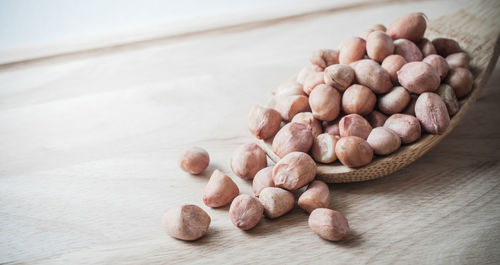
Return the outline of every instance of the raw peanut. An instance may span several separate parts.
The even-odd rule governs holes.
[[[339,63],[342,64],[348,64],[361,59],[364,57],[366,50],[366,43],[364,39],[358,37],[354,37],[349,39],[348,39],[342,43],[339,53]]]
[[[326,208],[329,206],[331,198],[330,192],[327,184],[320,180],[316,180],[311,182],[304,193],[299,197],[298,202],[299,207],[300,207],[309,213],[318,208]]]
[[[465,68],[469,68],[469,63],[470,59],[467,53],[463,52],[461,52],[457,53],[451,54],[446,57],[446,60],[450,68],[460,68],[458,67]]]
[[[295,199],[293,194],[286,190],[280,188],[274,187],[269,187],[263,189],[260,194],[259,200],[264,208],[264,212],[265,216],[271,219],[279,217],[285,214],[293,209],[295,203]]]
[[[313,73],[318,72],[322,72],[323,70],[323,69],[315,65],[311,65],[303,68],[299,71],[297,78],[297,82],[300,84],[304,84],[305,81],[308,76]]]
[[[284,96],[301,95],[305,95],[302,84],[294,80],[291,80],[284,82],[279,85],[274,94],[274,96]]]
[[[420,94],[426,92],[432,92],[436,90],[439,86],[440,82],[440,78],[436,70],[430,65],[426,63],[422,62],[412,62],[406,64],[397,72],[399,83],[405,88],[409,91],[413,93]]]
[[[393,84],[398,84],[397,71],[398,71],[408,62],[401,55],[393,54],[394,55],[390,55],[384,59],[381,65],[381,67],[387,71]]]
[[[377,99],[375,95],[372,90],[367,87],[362,85],[354,84],[347,89],[342,96],[342,108],[346,114],[357,114],[364,115],[368,114],[373,111]]]
[[[339,116],[340,110],[340,101],[341,97],[338,91],[332,87],[327,85],[318,85],[311,93],[309,97],[309,104],[311,108],[313,116],[317,119],[325,121],[329,121],[333,120]]]
[[[309,74],[304,81],[303,90],[307,95],[309,95],[315,87],[321,84],[324,84],[324,73],[322,72],[315,72],[310,74]]]
[[[319,135],[314,138],[313,145],[311,150],[311,154],[315,161],[322,163],[329,163],[334,162],[337,158],[335,152],[335,145],[338,139],[333,135],[326,133],[324,133]]]
[[[392,130],[385,127],[378,127],[373,129],[367,139],[368,144],[371,146],[375,154],[380,155],[386,155],[391,153],[395,151],[399,148],[401,144],[401,140],[399,136]]]
[[[391,55],[394,51],[394,46],[393,41],[389,35],[384,32],[376,30],[376,31],[371,32],[368,36],[366,40],[366,47],[367,55],[372,59],[377,62],[382,62],[387,56]]]
[[[340,119],[345,115],[340,115],[335,120],[328,122],[324,122],[323,127],[324,125],[324,132],[332,135],[340,137],[340,133],[339,126]]]
[[[353,168],[362,166],[368,164],[372,161],[373,155],[373,151],[367,141],[362,138],[355,136],[349,136],[340,138],[337,142],[335,150],[337,157],[343,165]]]
[[[427,56],[423,60],[423,62],[427,63],[434,67],[434,68],[437,72],[439,75],[441,80],[443,80],[447,75],[450,68],[447,62],[442,56],[435,54]]]
[[[314,138],[315,137],[320,134],[322,133],[322,127],[320,121],[314,118],[313,114],[310,112],[302,112],[295,115],[291,122],[295,122],[300,123],[311,126],[312,130],[312,134]]]
[[[197,147],[193,147],[187,150],[186,150],[180,155],[178,159],[178,163],[182,170],[191,174],[199,174],[205,170],[208,166],[210,161],[208,152],[201,148]]]
[[[234,225],[240,229],[244,230],[248,230],[256,226],[259,222],[263,216],[264,208],[260,201],[256,198],[246,194],[241,194],[234,199],[230,206],[229,213],[230,219]]]
[[[473,84],[474,78],[472,74],[468,69],[459,67],[460,68],[451,69],[445,81],[446,84],[448,84],[454,88],[455,92],[457,98],[462,98],[466,96],[471,92]]]
[[[384,113],[390,115],[401,112],[403,111],[410,101],[410,95],[404,87],[400,86],[396,86],[388,93],[380,97],[378,103],[378,108]]]
[[[411,143],[419,139],[421,135],[421,128],[419,120],[415,117],[410,115],[404,114],[393,114],[385,121],[384,127],[390,129],[396,133],[401,139],[402,143],[406,144]]]
[[[355,76],[358,84],[363,85],[371,89],[374,93],[381,94],[387,93],[392,88],[392,84],[390,78],[389,73],[380,66],[379,64],[372,60],[368,59],[364,59],[355,63],[353,68],[355,72]]]
[[[422,125],[425,131],[432,134],[443,134],[446,130],[450,122],[450,118],[445,104],[441,98],[438,94],[432,93],[427,92],[420,95],[417,100],[415,107],[415,112],[416,116]]]
[[[368,121],[361,116],[357,114],[350,114],[345,116],[340,120],[339,127],[341,137],[352,136],[357,136],[366,140],[372,128]]]
[[[418,46],[424,57],[426,57],[432,54],[437,54],[437,52],[434,46],[431,41],[430,42],[427,38],[423,38],[418,44]]]
[[[441,84],[437,91],[437,92],[440,96],[444,102],[448,111],[448,114],[451,116],[457,113],[459,109],[459,105],[453,88],[450,86],[446,84]]]
[[[224,206],[230,203],[239,193],[239,189],[232,179],[226,175],[222,172],[216,169],[212,174],[209,180],[202,193],[202,197],[204,204],[210,207],[214,208]]]
[[[384,32],[386,31],[386,27],[384,25],[380,24],[376,24],[372,26],[363,31],[360,35],[362,38],[366,40],[369,34],[376,30]]]
[[[420,13],[413,13],[407,14],[396,19],[387,29],[387,34],[393,39],[406,39],[410,40],[414,42],[418,42],[422,39],[425,32],[427,26],[426,21],[424,14],[419,12]]]
[[[337,64],[329,66],[325,69],[324,74],[324,80],[325,84],[331,86],[341,92],[344,92],[349,85],[353,82],[354,78],[354,71],[349,65],[341,64]]]
[[[170,209],[165,212],[162,218],[162,223],[164,228],[168,235],[178,239],[190,241],[198,239],[205,235],[208,230],[211,220],[210,216],[202,209],[195,205],[183,205],[179,207]]]
[[[341,240],[345,238],[350,234],[350,230],[347,219],[340,213],[336,211],[330,209],[324,208],[318,208],[313,211],[309,217],[308,223],[313,232],[322,238],[326,240],[333,241],[337,241]]]
[[[279,96],[275,97],[276,101],[275,110],[279,112],[283,120],[290,121],[297,113],[304,112],[310,110],[308,97],[300,95],[295,95],[293,96]]]
[[[310,56],[310,61],[312,64],[317,66],[323,69],[329,66],[334,64],[338,64],[339,51],[337,50],[325,49],[321,49],[313,52]]]
[[[402,114],[406,114],[410,115],[415,116],[415,104],[418,97],[417,95],[413,94],[410,97],[410,102],[406,108],[403,112]]]
[[[271,137],[275,135],[278,130],[279,130],[282,118],[279,112],[273,109],[260,106],[254,104],[251,109],[248,116],[248,126],[249,130],[256,138],[261,139],[266,139]]]
[[[383,126],[388,117],[384,114],[378,111],[374,110],[367,116],[367,120],[373,128],[379,127]]]
[[[315,162],[308,154],[301,152],[292,152],[284,157],[274,166],[272,175],[275,186],[289,190],[295,190],[300,188],[312,181],[316,175],[316,171],[317,167]]]
[[[275,187],[274,182],[272,178],[272,173],[274,166],[269,166],[258,171],[253,180],[252,186],[254,194],[258,197],[262,189],[266,188],[267,187]]]
[[[253,143],[248,143],[240,146],[234,151],[231,157],[230,162],[231,168],[234,174],[242,178],[247,179],[253,179],[256,173],[263,168],[267,166],[267,160],[265,152],[257,144]]]
[[[432,41],[432,42],[438,54],[444,57],[446,57],[451,54],[455,53],[462,52],[462,50],[459,45],[455,40],[446,38],[437,38]]]
[[[422,53],[418,47],[412,42],[406,39],[398,39],[394,41],[394,54],[397,54],[402,56],[408,62],[421,61],[423,57]]]
[[[295,151],[304,152],[309,152],[313,142],[312,128],[310,126],[300,123],[292,122],[287,124],[279,130],[272,142],[272,146],[273,152],[281,158],[290,153]]]

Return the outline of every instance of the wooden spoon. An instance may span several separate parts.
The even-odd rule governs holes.
[[[486,0],[484,1],[475,1],[468,6],[455,12],[440,17],[429,22],[425,36],[431,40],[438,37],[445,37],[455,39],[460,45],[471,57],[470,68],[475,77],[472,93],[460,101],[460,110],[452,117],[450,125],[443,135],[425,135],[415,143],[404,146],[390,156],[377,157],[369,164],[360,168],[349,168],[337,162],[330,164],[318,164],[317,176],[326,182],[333,183],[365,181],[378,178],[392,173],[410,164],[426,153],[437,144],[453,130],[465,116],[478,97],[481,89],[487,82],[498,58],[500,40],[499,36],[500,30],[500,0]],[[279,157],[273,153],[271,146],[272,139],[259,142],[273,162],[279,162]]]

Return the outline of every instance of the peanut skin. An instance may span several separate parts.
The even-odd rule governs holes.
[[[451,116],[457,113],[459,109],[459,104],[455,94],[454,89],[450,86],[446,84],[442,84],[438,89],[437,93],[438,93],[444,102],[448,111],[449,115]]]
[[[276,96],[282,96],[289,95],[287,96],[298,95],[305,95],[302,84],[301,84],[294,80],[290,80],[280,84],[273,95]]]
[[[302,112],[295,115],[291,122],[295,122],[300,123],[311,126],[313,137],[315,137],[320,134],[322,133],[322,127],[320,121],[315,118],[311,112]]]
[[[311,212],[309,217],[308,224],[315,234],[326,240],[333,241],[337,241],[341,240],[345,238],[350,234],[350,230],[348,222],[346,218],[340,213],[336,211],[330,209],[324,208],[317,208]]]
[[[469,63],[470,59],[467,53],[463,52],[461,52],[457,53],[451,54],[446,57],[446,60],[450,68],[460,68],[458,67],[465,68],[469,68]]]
[[[264,208],[260,201],[256,198],[250,196],[246,194],[241,194],[234,199],[230,206],[229,213],[230,219],[234,225],[240,229],[244,230],[248,230],[254,227],[258,224],[262,217],[264,212]]]
[[[331,198],[330,192],[327,184],[320,180],[316,180],[311,182],[304,193],[299,197],[298,202],[299,207],[300,207],[309,213],[318,208],[326,208],[329,206]]]
[[[466,96],[471,92],[473,84],[474,78],[472,74],[468,69],[459,67],[457,68],[451,69],[444,83],[448,84],[454,88],[457,98],[462,98]]]
[[[393,114],[385,121],[384,127],[390,129],[396,133],[401,139],[402,143],[406,144],[414,142],[420,138],[421,134],[421,128],[419,120],[415,117],[410,115],[404,114]]]
[[[384,114],[378,111],[374,110],[367,116],[367,119],[371,126],[374,128],[383,126],[388,117]]]
[[[230,203],[239,193],[238,187],[231,178],[226,175],[220,171],[216,169],[213,173],[203,191],[202,197],[204,204],[210,207],[214,208],[224,206]]]
[[[334,162],[337,158],[335,152],[335,146],[338,138],[333,135],[327,133],[323,133],[315,137],[311,151],[311,154],[315,161],[322,163],[329,163]]]
[[[358,37],[354,37],[349,39],[348,39],[342,43],[339,53],[339,63],[342,64],[349,64],[355,61],[357,61],[363,58],[365,54],[366,50],[366,43],[364,39]]]
[[[418,44],[418,46],[421,51],[423,55],[423,57],[426,57],[432,54],[437,54],[437,52],[434,46],[431,41],[430,42],[427,38],[423,38]]]
[[[340,101],[341,97],[337,90],[330,86],[326,85],[318,85],[311,93],[309,97],[309,104],[311,108],[314,117],[319,120],[325,121],[329,121],[333,120],[339,116],[340,110]]]
[[[178,163],[181,169],[191,174],[199,174],[205,170],[208,166],[210,161],[208,152],[201,148],[197,147],[193,147],[185,151],[179,156]]]
[[[368,59],[364,59],[357,62],[352,66],[355,72],[355,77],[358,84],[363,85],[371,89],[375,93],[380,94],[384,94],[388,92],[392,88],[392,84],[390,78],[389,73],[380,66],[379,64],[372,60]]]
[[[405,58],[407,62],[421,61],[423,57],[422,53],[418,47],[412,42],[406,39],[398,39],[394,41],[394,54],[396,54],[400,55]]]
[[[366,40],[366,50],[369,58],[377,62],[381,62],[388,56],[394,53],[394,46],[393,41],[389,35],[384,32],[376,30],[376,31],[371,32],[368,36]]]
[[[253,180],[252,187],[254,194],[258,197],[263,189],[267,187],[275,187],[274,182],[272,178],[272,173],[274,166],[270,166],[264,168],[259,171],[258,171]]]
[[[436,70],[430,65],[424,62],[411,62],[406,64],[397,72],[399,83],[405,88],[409,91],[413,93],[420,94],[426,92],[432,92],[436,90],[439,86],[441,80]]]
[[[309,106],[309,100],[307,96],[297,95],[289,96],[286,95],[282,96],[275,96],[276,103],[274,109],[279,112],[283,120],[290,121],[297,113],[309,111],[310,107]]]
[[[387,71],[393,84],[398,84],[397,71],[398,71],[408,62],[401,55],[393,54],[394,55],[390,55],[384,59],[381,65],[381,67]]]
[[[286,190],[280,188],[274,187],[269,187],[263,189],[260,194],[259,199],[264,208],[264,213],[267,218],[273,219],[281,216],[293,209],[295,203],[295,199],[293,194]]]
[[[256,173],[263,168],[267,166],[267,160],[265,152],[257,144],[253,143],[249,143],[240,146],[234,151],[231,157],[230,162],[231,168],[235,175],[245,179],[253,179]]]
[[[372,128],[368,121],[361,116],[357,114],[350,114],[345,116],[340,120],[339,127],[341,137],[352,136],[357,136],[366,140]]]
[[[256,138],[261,139],[266,139],[274,136],[279,129],[282,119],[280,113],[273,109],[255,105],[251,109],[248,118],[248,126],[249,130]]]
[[[401,140],[399,136],[393,131],[385,127],[378,127],[373,129],[367,139],[368,144],[371,146],[375,154],[380,155],[386,155],[391,153],[395,151],[399,148],[401,144]]]
[[[438,54],[442,56],[442,57],[446,57],[451,54],[455,53],[462,52],[462,50],[459,45],[455,40],[447,38],[437,38],[432,41],[432,42]]]
[[[377,100],[375,95],[372,90],[367,87],[362,85],[354,84],[347,89],[342,96],[342,108],[346,114],[357,114],[364,115],[368,114],[373,111]]]
[[[188,241],[196,240],[204,236],[208,230],[211,220],[210,216],[202,209],[195,205],[182,205],[182,206],[170,209],[165,212],[162,218],[162,223],[167,234],[175,238]]]
[[[427,26],[425,17],[423,13],[411,13],[400,17],[395,20],[387,29],[387,34],[393,39],[406,39],[410,40],[414,42],[418,42],[422,39],[425,32]]]
[[[324,80],[325,84],[331,86],[341,92],[344,92],[349,85],[353,82],[354,78],[354,71],[349,65],[341,64],[337,64],[329,66],[325,69],[324,74]]]
[[[355,136],[347,136],[339,139],[336,145],[335,152],[338,158],[342,164],[348,167],[354,168],[363,166],[371,162],[373,157],[373,151],[369,144],[362,138]]]
[[[300,188],[312,181],[316,175],[316,171],[317,167],[315,162],[308,154],[301,152],[292,152],[287,155],[280,160],[275,166],[273,170],[273,175],[272,175],[275,186],[289,190],[295,190]],[[262,190],[261,193],[262,196]]]
[[[442,56],[434,54],[435,55],[430,55],[424,58],[423,62],[427,63],[432,66],[433,66],[439,75],[441,80],[443,80],[447,75],[450,68],[447,62]]]
[[[445,104],[439,95],[434,93],[422,93],[418,98],[415,107],[415,112],[416,116],[422,125],[425,131],[432,134],[443,134],[446,130],[450,123],[450,118]]]
[[[404,87],[400,86],[396,86],[388,93],[380,97],[378,103],[378,108],[384,113],[390,115],[403,111],[410,101],[410,95],[408,91]]]
[[[273,152],[281,158],[292,152],[309,152],[313,142],[312,128],[308,125],[300,123],[292,122],[287,124],[278,132],[273,140],[272,145]]]
[[[313,52],[310,57],[310,62],[314,65],[318,66],[318,67],[323,69],[331,65],[340,63],[339,62],[339,51],[337,50],[325,49],[321,49]]]

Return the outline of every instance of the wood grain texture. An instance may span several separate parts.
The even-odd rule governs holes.
[[[245,232],[236,229],[228,219],[227,207],[213,210],[202,205],[201,192],[213,170],[217,168],[232,176],[242,193],[251,194],[250,184],[230,173],[229,156],[238,145],[254,140],[247,130],[245,117],[251,105],[257,102],[264,103],[277,85],[306,64],[310,50],[336,45],[343,39],[374,23],[388,23],[403,12],[423,11],[432,19],[462,6],[462,1],[430,1],[345,10],[256,28],[218,32],[108,53],[103,51],[90,55],[38,62],[0,69],[0,260],[2,264],[203,264],[222,263],[245,264],[281,264],[285,263],[350,264],[376,263],[381,264],[498,264],[500,260],[500,116],[493,114],[500,112],[500,67],[496,68],[489,83],[463,121],[446,139],[413,164],[385,178],[366,182],[329,185],[333,196],[331,208],[341,211],[349,220],[353,233],[345,242],[333,243],[321,240],[307,226],[307,214],[298,208],[276,220],[263,219],[255,229]],[[165,235],[160,226],[161,215],[165,209],[184,203],[194,203],[206,209],[213,221],[206,237],[191,243],[176,240]],[[181,171],[175,162],[181,151],[193,145],[205,147],[211,155],[211,165],[201,176],[192,176]],[[331,34],[325,34],[325,25],[331,25]],[[346,21],[354,21],[347,28]]]

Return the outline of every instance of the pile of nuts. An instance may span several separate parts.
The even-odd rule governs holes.
[[[375,155],[384,156],[395,152],[401,145],[410,144],[418,140],[423,132],[431,134],[443,134],[450,123],[450,119],[459,109],[458,99],[465,97],[471,92],[474,78],[469,69],[469,57],[453,39],[439,38],[430,41],[423,37],[427,25],[424,13],[411,13],[398,18],[387,29],[382,25],[376,25],[366,30],[361,36],[348,39],[342,43],[339,50],[324,49],[313,52],[310,57],[311,65],[304,68],[298,73],[296,80],[285,82],[273,93],[273,99],[268,107],[256,105],[251,108],[248,118],[248,129],[257,139],[272,139],[272,150],[281,160],[273,166],[268,166],[265,152],[255,143],[244,144],[233,153],[230,163],[233,173],[241,178],[253,181],[254,196],[239,193],[238,187],[231,178],[218,170],[214,171],[202,194],[203,202],[210,207],[220,207],[230,204],[229,216],[235,226],[244,230],[251,229],[258,224],[263,215],[270,219],[280,217],[294,208],[295,198],[292,192],[308,186],[298,199],[298,206],[310,214],[308,223],[313,232],[327,240],[337,241],[347,237],[350,231],[346,218],[339,212],[328,209],[331,195],[327,184],[315,178],[318,163],[328,164],[338,160],[347,167],[359,167],[369,164]],[[194,205],[185,205],[167,211],[164,216],[164,225],[169,235],[184,240],[195,240],[204,235],[208,229],[210,218],[206,212]],[[199,174],[209,165],[209,154],[202,149],[195,147],[182,154],[179,163],[182,169],[192,174]]]

